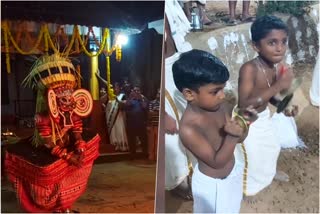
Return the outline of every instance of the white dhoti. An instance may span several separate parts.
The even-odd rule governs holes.
[[[126,131],[126,125],[125,112],[120,110],[118,114],[117,118],[111,131],[110,138],[110,143],[115,146],[115,150],[120,151],[128,151],[129,148],[128,143]]]
[[[194,171],[192,178],[192,188],[194,204],[193,205],[193,213],[240,213],[241,202],[243,194],[242,187],[242,172],[243,168],[238,164],[236,162],[234,167],[230,174],[224,179],[219,179],[210,177],[200,172],[197,165],[195,166]]]
[[[190,51],[192,48],[191,44],[185,40],[185,37],[190,30],[191,30],[191,26],[189,21],[180,5],[177,0],[166,0],[165,3],[165,12],[167,16],[171,31],[172,37],[173,39],[178,52],[182,53],[185,52]]]
[[[276,173],[276,169],[278,157],[280,152],[280,146],[279,142],[276,138],[275,129],[273,125],[272,120],[270,116],[270,111],[268,107],[264,111],[258,114],[258,119],[250,125],[249,132],[247,137],[244,142],[245,150],[246,150],[248,167],[247,170],[247,178],[245,182],[247,183],[247,188],[244,190],[245,194],[249,196],[254,195],[269,185],[272,181]],[[235,152],[235,159],[245,165],[245,158],[240,144],[237,144]]]
[[[167,190],[171,190],[180,184],[189,173],[189,169],[188,160],[194,164],[196,160],[187,149],[183,146],[181,142],[178,134],[170,135],[165,133],[165,185]],[[176,88],[173,79],[172,70],[172,66],[175,61],[179,59],[179,52],[170,57],[165,60],[165,84],[166,89],[173,101],[177,111],[179,119],[175,117],[177,116],[172,105],[169,101],[166,95],[165,102],[165,110],[170,116],[176,120],[176,124],[178,128],[178,123],[186,107],[187,103],[182,94]]]
[[[170,116],[176,120],[177,128],[180,119],[186,107],[187,103],[180,91],[176,87],[173,80],[172,69],[173,63],[179,59],[180,53],[190,51],[192,48],[191,44],[186,41],[185,37],[191,28],[190,24],[185,14],[177,0],[165,0],[165,12],[167,16],[171,31],[172,37],[178,52],[171,56],[165,59],[165,88],[171,98],[173,103],[170,103],[167,96],[165,100],[165,110]],[[197,161],[193,156],[182,144],[178,134],[170,135],[165,133],[165,185],[167,190],[175,189],[189,174],[189,163],[194,163]],[[173,108],[172,104],[176,107],[177,113]]]
[[[299,138],[296,123],[294,118],[285,116],[283,113],[274,113],[272,117],[273,127],[274,125],[275,130],[276,138],[282,149],[283,148],[288,148],[305,147],[305,145],[301,139]]]
[[[106,110],[106,117],[109,135],[110,135],[110,143],[115,146],[115,150],[118,151],[128,151],[129,148],[126,130],[126,116],[124,111],[119,108],[119,102],[118,104],[116,100],[113,100],[108,103]],[[120,94],[117,96],[118,100],[122,100],[124,94]]]

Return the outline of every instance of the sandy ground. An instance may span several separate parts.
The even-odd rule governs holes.
[[[298,128],[299,135],[308,147],[307,149],[292,149],[282,150],[278,162],[278,169],[287,173],[290,177],[290,182],[285,182],[273,181],[272,184],[256,195],[256,203],[250,204],[246,202],[242,202],[241,209],[241,213],[278,213],[282,212],[301,213],[319,213],[319,108],[313,106],[309,104],[301,113],[296,120]],[[177,213],[192,213],[192,201],[185,201],[179,198],[174,197],[168,192],[166,192],[166,212]],[[304,81],[301,87],[304,95],[309,98],[309,89],[311,84],[312,72],[312,67],[309,65],[300,65],[295,67],[296,71],[304,76]]]
[[[208,0],[205,7],[206,9],[206,13],[208,16],[213,22],[212,24],[208,26],[204,26],[204,32],[210,31],[216,29],[226,26],[226,20],[227,22],[229,16],[228,1],[213,1]],[[238,23],[242,22],[241,21],[242,7],[242,1],[238,1],[236,7],[236,18]],[[250,3],[249,8],[249,12],[251,16],[255,16],[256,12],[257,4],[255,1],[251,0]]]
[[[141,213],[152,213],[154,210],[154,201],[155,183],[156,167],[155,163],[147,162],[140,160],[133,161],[127,161],[112,163],[98,164],[94,165],[87,188],[84,194],[77,200],[72,209],[78,212],[85,213],[130,213],[134,212]],[[13,190],[9,182],[3,180],[1,186],[1,213],[18,213],[23,212],[19,207]]]

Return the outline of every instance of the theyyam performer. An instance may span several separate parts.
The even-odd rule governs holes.
[[[35,130],[34,135],[15,144],[9,146],[6,152],[5,162],[5,166],[9,179],[14,185],[18,200],[23,209],[28,212],[68,212],[75,201],[85,190],[94,161],[99,155],[98,151],[100,140],[99,134],[92,137],[88,134],[83,132],[83,127],[82,118],[88,117],[92,111],[93,103],[91,95],[87,90],[78,88],[77,83],[78,74],[70,60],[58,54],[40,56],[33,66],[30,73],[24,81],[24,84],[32,87],[37,90],[37,95],[35,119]]]

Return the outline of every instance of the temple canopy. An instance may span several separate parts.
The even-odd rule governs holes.
[[[40,22],[48,22],[60,24],[76,24],[81,25],[114,28],[128,28],[142,30],[147,27],[147,23],[164,18],[164,1],[85,1],[1,1],[1,19],[18,20],[24,20]]]

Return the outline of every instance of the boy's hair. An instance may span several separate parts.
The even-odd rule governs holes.
[[[222,84],[226,82],[229,78],[229,72],[227,68],[220,59],[207,52],[200,50],[194,49],[185,53],[181,54],[180,59],[176,61],[173,65],[172,70],[173,74],[174,82],[176,86],[181,93],[184,88],[188,88],[197,92],[198,92],[199,87],[210,83],[217,84]]]
[[[266,15],[264,16],[262,16],[256,19],[251,26],[251,33],[252,41],[257,43],[258,42],[262,39],[266,37],[266,35],[272,31],[273,30],[284,30],[288,35],[288,28],[286,24],[279,18],[274,16]]]

